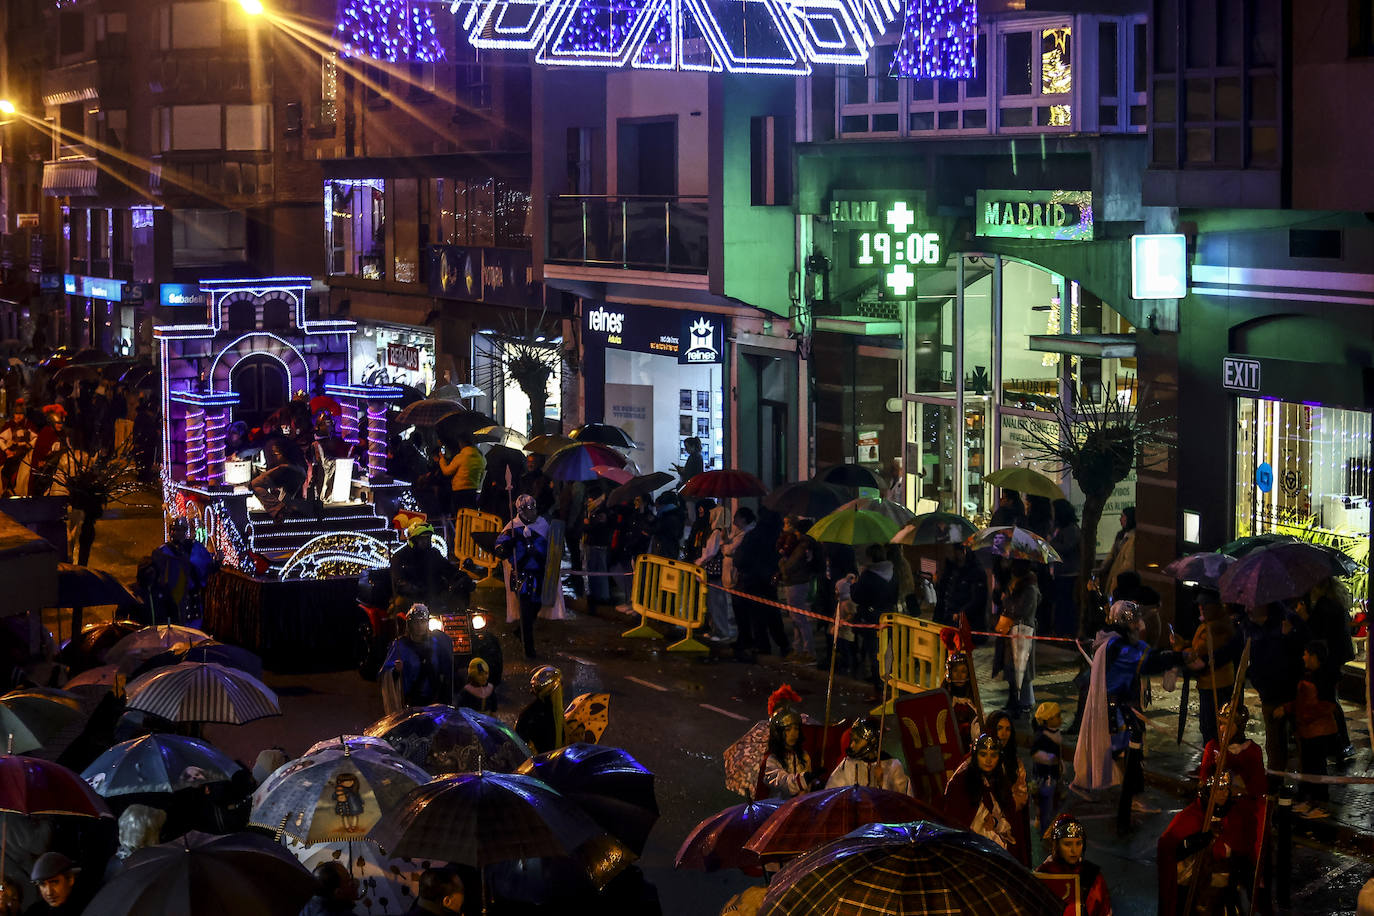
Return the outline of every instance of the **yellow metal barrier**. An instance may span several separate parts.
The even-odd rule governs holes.
[[[946,628],[938,624],[904,614],[891,613],[882,615],[877,653],[878,669],[893,697],[886,703],[886,711],[890,713],[898,692],[917,693],[938,688],[944,679],[946,648],[939,634]],[[883,705],[872,710],[874,715],[884,712]]]
[[[631,607],[641,614],[641,624],[621,635],[634,638],[659,638],[662,634],[648,625],[650,619],[682,627],[687,631],[685,638],[667,647],[668,651],[707,652],[708,648],[692,635],[704,623],[706,611],[707,583],[704,569],[695,565],[644,553],[635,559]]]
[[[455,530],[452,548],[453,558],[460,566],[467,561],[494,571],[499,565],[499,560],[474,542],[472,534],[483,532],[500,532],[504,526],[502,519],[496,515],[465,508],[458,511],[455,518]]]

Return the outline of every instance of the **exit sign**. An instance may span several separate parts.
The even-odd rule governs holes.
[[[1261,384],[1261,365],[1258,360],[1226,357],[1223,360],[1223,387],[1229,390],[1259,393]]]

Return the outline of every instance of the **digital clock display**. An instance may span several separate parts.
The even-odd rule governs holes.
[[[906,296],[916,286],[916,277],[911,268],[918,265],[938,265],[944,262],[944,252],[939,234],[935,232],[922,232],[915,226],[917,213],[900,199],[882,214],[883,223],[867,231],[851,230],[850,267],[855,268],[880,268],[883,287],[898,297]]]

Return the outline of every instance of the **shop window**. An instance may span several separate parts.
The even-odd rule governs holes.
[[[377,280],[385,279],[385,262],[384,251],[386,224],[385,207],[385,181],[381,179],[355,179],[325,182],[326,239],[329,274]]]
[[[1031,56],[1031,40],[1032,36],[1030,32],[1016,32],[1003,35],[1003,67],[1002,94],[1009,96],[1030,94],[1032,83]]]
[[[1058,380],[1061,371],[1061,355],[1027,350],[1030,335],[1073,333],[1077,331],[1078,319],[1068,295],[1067,283],[1063,277],[1019,262],[1006,262],[1003,267],[1002,282],[1001,334],[1000,338],[1003,405],[1028,410],[1048,410],[1059,397]]]

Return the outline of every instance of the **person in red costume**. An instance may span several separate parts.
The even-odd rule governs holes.
[[[975,740],[972,751],[951,776],[945,790],[944,810],[951,825],[961,827],[992,841],[1019,860],[1024,858],[1019,850],[1012,818],[1016,816],[1016,809],[1011,790],[1001,767],[1002,746],[995,735],[984,733]]]
[[[1230,704],[1219,710],[1219,734],[1228,742],[1227,757],[1222,775],[1225,785],[1211,831],[1216,838],[1212,846],[1214,855],[1226,860],[1226,874],[1252,876],[1262,834],[1267,786],[1262,748],[1244,734],[1250,717],[1248,707],[1237,705],[1233,723],[1228,727]],[[1174,916],[1181,908],[1180,898],[1187,892],[1180,884],[1180,871],[1192,871],[1183,861],[1198,843],[1196,837],[1202,834],[1209,789],[1214,783],[1221,751],[1217,743],[1210,740],[1204,749],[1199,775],[1199,796],[1175,816],[1158,842],[1159,913],[1163,916]]]
[[[67,447],[65,427],[66,409],[60,404],[49,404],[42,409],[46,423],[36,436],[30,458],[31,467],[29,495],[38,496],[45,495],[52,484],[53,476],[62,451]]]
[[[1050,843],[1051,853],[1037,869],[1037,876],[1053,875],[1078,876],[1077,900],[1065,898],[1064,916],[1113,916],[1109,891],[1100,867],[1084,858],[1086,847],[1086,834],[1082,824],[1070,815],[1061,814],[1053,822],[1045,835],[1046,842]],[[1062,887],[1059,883],[1047,880],[1052,890],[1059,894]]]

